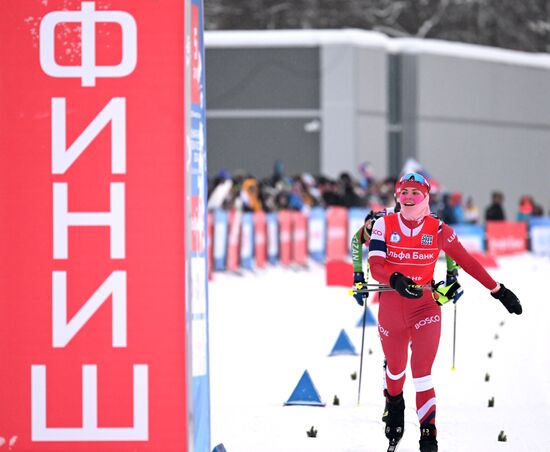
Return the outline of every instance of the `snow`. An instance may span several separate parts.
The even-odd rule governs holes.
[[[392,39],[380,32],[351,29],[334,29],[312,30],[294,29],[296,30],[229,30],[209,31],[205,32],[205,46],[210,47],[285,47],[289,46],[312,47],[323,45],[351,44],[370,47],[386,47]]]
[[[344,287],[325,287],[324,266],[312,262],[308,269],[271,268],[240,274],[216,273],[209,285],[210,319],[211,434],[212,448],[222,442],[228,452],[360,452],[386,450],[387,442],[383,433],[382,354],[376,327],[366,327],[361,402],[357,405],[358,381],[351,378],[351,374],[359,371],[360,356],[328,356],[341,330],[346,331],[358,352],[361,344],[361,328],[356,326],[363,312]],[[452,371],[453,327],[454,305],[442,307],[442,335],[438,355],[432,372],[437,396],[437,419],[439,450],[448,452],[469,451],[550,451],[550,437],[546,431],[550,409],[550,329],[548,325],[550,306],[539,283],[550,275],[550,259],[526,255],[499,259],[499,269],[489,270],[495,279],[504,283],[518,295],[525,309],[522,316],[511,315],[474,279],[462,271],[460,281],[466,292],[457,304],[456,370]],[[405,433],[398,452],[417,451],[419,434],[414,389],[409,371],[405,385],[406,417]],[[326,407],[283,406],[307,368]],[[313,426],[318,430],[317,438],[308,438],[305,432]],[[444,261],[439,261],[435,277],[444,275]],[[500,431],[505,431],[507,442],[496,441]],[[495,398],[494,408],[488,408],[488,399]],[[341,404],[332,405],[336,394]],[[370,307],[376,315],[377,305]]]

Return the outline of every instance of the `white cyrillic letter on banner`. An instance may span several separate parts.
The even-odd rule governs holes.
[[[52,174],[64,174],[67,170],[106,126],[111,121],[111,170],[113,174],[124,174],[126,170],[126,105],[125,98],[113,98],[93,120],[71,145],[67,149],[66,125],[66,103],[65,98],[52,98],[51,108],[52,112]]]
[[[65,347],[108,298],[112,296],[112,347],[126,347],[127,343],[127,304],[126,275],[126,271],[114,271],[109,276],[73,317],[69,322],[67,318],[67,274],[63,271],[53,271],[52,276],[52,326],[53,348],[60,348]]]
[[[54,259],[64,259],[68,258],[68,226],[110,226],[110,255],[111,259],[121,259],[125,258],[125,196],[124,183],[110,183],[110,206],[111,210],[108,212],[68,212],[68,185],[65,183],[53,183],[53,233]]]
[[[48,428],[46,417],[47,408],[46,387],[46,365],[33,365],[31,369],[32,430],[32,441],[148,441],[148,365],[133,365],[133,427],[121,427],[117,428],[109,427],[98,427],[98,414],[97,365],[82,365],[82,428]]]

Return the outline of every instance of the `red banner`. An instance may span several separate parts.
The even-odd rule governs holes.
[[[326,256],[327,260],[343,260],[347,259],[348,255],[347,230],[348,213],[347,209],[340,207],[331,207],[326,210],[327,226],[327,233]]]
[[[0,173],[0,270],[2,301],[0,305],[2,357],[0,361],[0,435],[16,450],[71,451],[186,451],[187,442],[184,204],[184,2],[173,0],[160,2],[125,0],[87,2],[59,0],[40,1],[5,0],[0,3],[0,100]]]
[[[280,247],[279,245],[280,260],[282,265],[286,266],[290,265],[292,256],[291,255],[291,211],[282,211],[278,213],[279,229],[279,233]]]
[[[266,233],[267,235],[266,226],[267,228],[266,220],[266,216],[264,212],[257,212],[253,214],[254,228],[254,246],[255,260],[256,266],[260,268],[264,268],[266,264],[267,258],[267,246]]]
[[[302,212],[292,212],[292,254],[294,262],[300,265],[307,265],[307,218]]]
[[[229,221],[228,219],[229,226],[228,239],[227,262],[227,270],[234,272],[238,271],[239,263],[239,254],[240,236],[242,212],[234,210],[229,212]]]
[[[506,255],[524,252],[527,250],[527,223],[522,222],[494,221],[492,222],[487,222],[486,229],[487,242],[488,252],[493,255]]]

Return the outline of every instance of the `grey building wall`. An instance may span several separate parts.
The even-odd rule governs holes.
[[[353,45],[337,44],[323,46],[321,50],[322,60],[321,108],[322,112],[321,169],[323,174],[335,177],[345,171],[357,176],[359,163],[368,161],[372,163],[379,177],[387,175],[387,49],[380,47],[368,47]]]
[[[416,72],[415,98],[416,116],[414,135],[409,136],[409,143],[416,139],[415,150],[417,157],[443,184],[443,189],[462,192],[467,196],[472,196],[482,209],[489,204],[491,191],[496,190],[505,193],[505,208],[509,219],[515,219],[519,198],[530,193],[546,210],[550,195],[549,177],[550,163],[550,68],[515,64],[503,61],[483,61],[479,59],[435,54],[408,55],[410,62]]]
[[[291,175],[306,172],[318,173],[320,165],[319,151],[320,145],[318,126],[319,120],[319,95],[320,73],[319,50],[315,48],[286,47],[252,48],[206,48],[206,93],[207,117],[208,173],[211,178],[223,167],[233,172],[241,170],[260,178],[270,176],[276,159],[283,162],[286,174]]]

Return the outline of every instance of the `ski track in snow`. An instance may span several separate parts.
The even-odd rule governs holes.
[[[345,330],[359,353],[361,344],[361,328],[356,326],[363,312],[344,287],[326,287],[324,266],[311,262],[307,270],[275,267],[240,274],[215,273],[209,285],[211,409],[212,448],[222,442],[228,452],[354,452],[385,451],[387,446],[381,419],[384,402],[382,394],[382,353],[376,327],[366,328],[361,393],[361,404],[357,406],[358,380],[352,380],[351,374],[359,371],[359,356],[328,356],[341,330]],[[550,302],[539,284],[550,277],[550,259],[526,254],[499,259],[499,269],[488,269],[493,277],[516,293],[525,308],[522,316],[511,315],[478,282],[461,270],[459,281],[466,291],[457,304],[456,370],[452,371],[453,320],[454,306],[442,307],[442,335],[438,354],[432,371],[437,397],[437,419],[439,450],[443,452],[502,451],[519,452],[550,451],[550,437],[546,435],[550,410]],[[418,451],[419,432],[411,374],[409,369],[405,385],[406,417],[405,433],[398,452]],[[326,407],[283,406],[306,368]],[[441,279],[445,273],[444,261],[439,260],[435,275]],[[316,438],[307,437],[306,432],[313,426],[319,431]],[[507,442],[496,441],[501,429],[506,433]],[[488,408],[488,399],[495,398],[494,408]],[[335,394],[341,402],[338,406],[332,405]],[[368,305],[376,316],[378,306]]]

